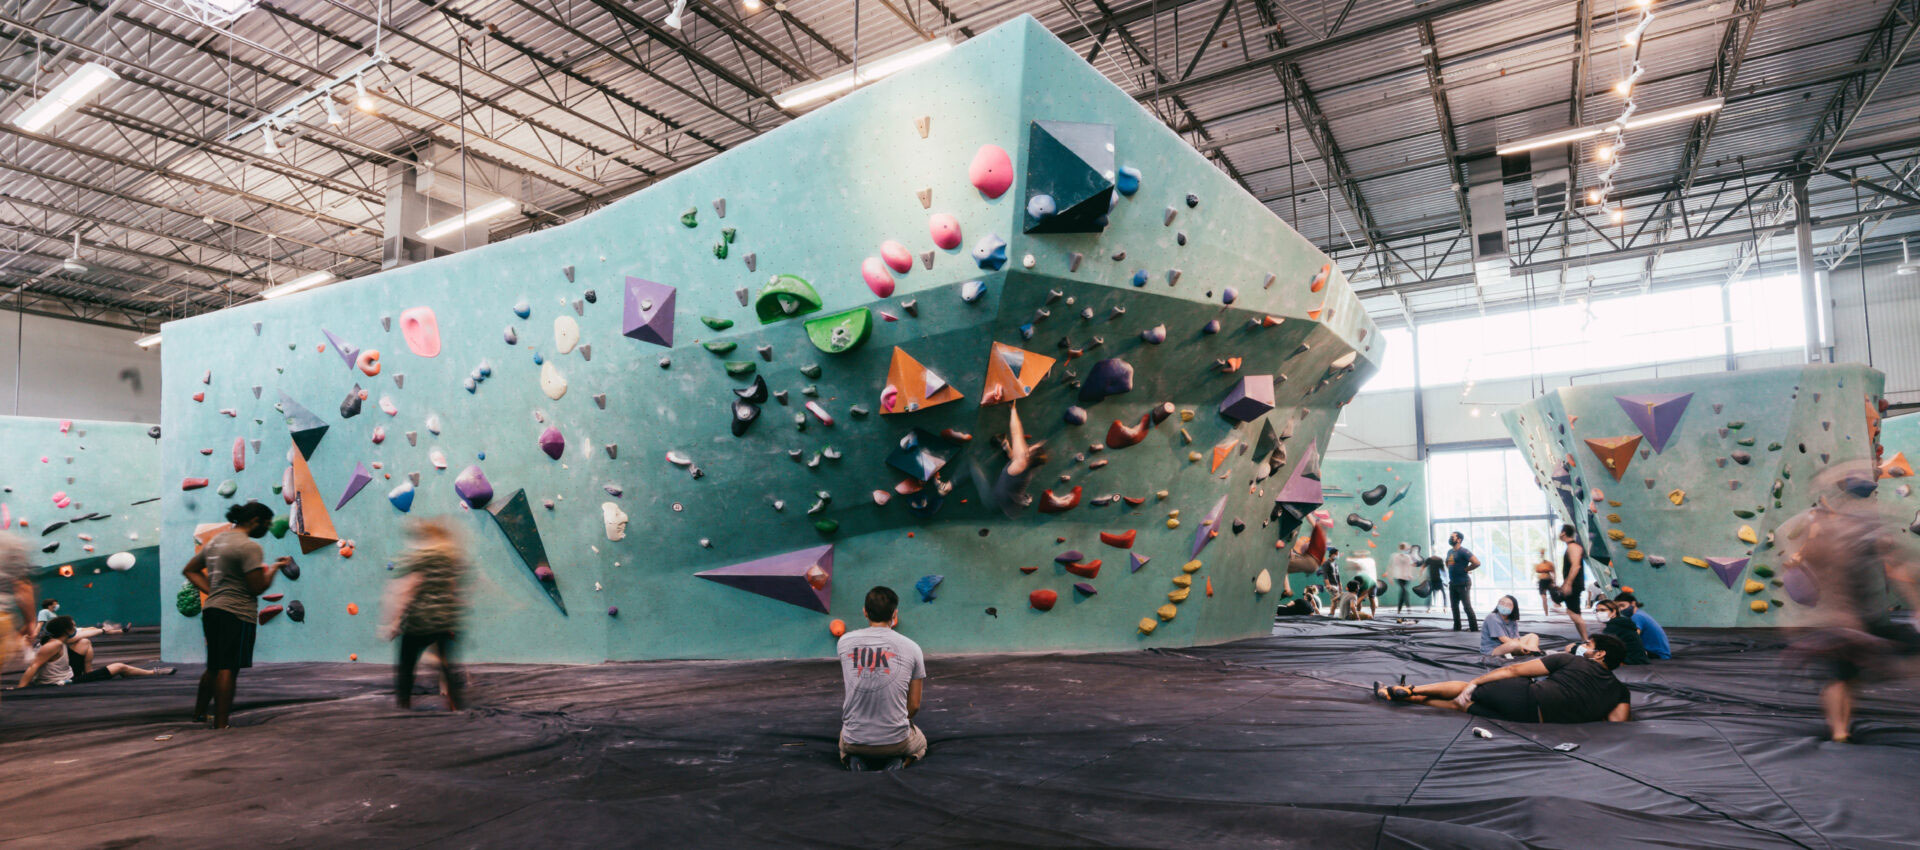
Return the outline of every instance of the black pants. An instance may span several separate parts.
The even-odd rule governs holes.
[[[1479,624],[1471,604],[1469,584],[1455,584],[1450,586],[1454,630],[1459,630],[1461,626],[1461,610],[1464,605],[1466,612],[1466,619],[1468,628],[1478,631]]]
[[[430,646],[434,648],[441,659],[442,667],[441,673],[450,701],[455,705],[461,704],[461,680],[454,666],[453,648],[455,641],[455,634],[448,632],[421,634],[401,634],[399,641],[399,656],[395,673],[396,695],[403,705],[410,703],[415,676],[415,668],[425,650]]]
[[[1429,611],[1437,603],[1444,605],[1444,601],[1447,595],[1444,579],[1437,577],[1431,577],[1428,582],[1429,592]]]
[[[1395,579],[1399,592],[1397,613],[1406,611],[1409,592],[1409,580],[1405,579]]]

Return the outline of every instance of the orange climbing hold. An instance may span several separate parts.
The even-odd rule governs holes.
[[[1064,567],[1067,572],[1086,578],[1097,578],[1103,560],[1097,559],[1089,561],[1065,564]]]
[[[1620,480],[1630,464],[1632,457],[1642,438],[1638,435],[1606,438],[1590,438],[1585,440],[1586,445],[1602,463],[1616,481]]]
[[[1122,533],[1100,532],[1099,537],[1102,543],[1116,548],[1131,549],[1136,541],[1137,530],[1130,529]]]
[[[349,602],[346,607],[347,613],[351,616],[357,616],[359,609],[356,603]]]
[[[1205,578],[1205,596],[1212,597],[1214,593],[1210,577]]]
[[[1332,268],[1330,263],[1323,265],[1310,284],[1310,292],[1318,293],[1324,289],[1328,280]]]
[[[830,634],[836,638],[843,636],[847,630],[847,626],[844,620],[835,619],[830,622],[829,627]]]
[[[1150,413],[1142,415],[1137,425],[1129,426],[1119,420],[1114,420],[1107,433],[1106,444],[1108,448],[1119,449],[1136,445],[1144,440],[1150,429]]]
[[[1891,478],[1910,477],[1914,476],[1914,470],[1903,452],[1896,452],[1893,456],[1882,464],[1879,468],[1879,478]]]
[[[1239,440],[1229,437],[1214,446],[1212,450],[1212,459],[1210,472],[1217,472],[1220,468],[1231,456],[1234,450],[1241,445]]]

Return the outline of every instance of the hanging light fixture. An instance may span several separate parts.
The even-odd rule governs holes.
[[[322,98],[326,114],[326,123],[329,125],[338,126],[345,121],[339,112],[330,91]]]
[[[72,273],[83,273],[88,271],[88,267],[79,261],[79,232],[75,231],[73,235],[73,246],[71,255],[63,260],[61,266],[63,270]]]
[[[370,113],[376,111],[376,103],[366,90],[362,76],[355,76],[354,81],[355,93],[355,106],[362,111]]]
[[[279,154],[280,150],[273,136],[273,128],[270,124],[266,126],[262,126],[261,130],[264,142],[264,153],[269,156],[275,156]]]
[[[686,6],[687,0],[675,0],[673,7],[663,21],[668,27],[677,30],[681,29],[683,22],[682,18]]]
[[[1896,269],[1896,274],[1907,275],[1920,274],[1920,264],[1913,261],[1910,255],[1906,238],[1902,238],[1901,242],[1902,248],[1903,261]]]

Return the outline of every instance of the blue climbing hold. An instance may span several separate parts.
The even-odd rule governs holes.
[[[915,589],[920,595],[923,603],[935,601],[937,588],[944,580],[944,576],[934,574],[921,577],[915,584]]]

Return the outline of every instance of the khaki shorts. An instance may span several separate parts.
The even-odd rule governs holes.
[[[4,667],[15,660],[15,656],[20,650],[20,641],[13,618],[9,613],[0,612],[0,667]]]
[[[875,757],[907,757],[918,760],[924,757],[927,749],[927,741],[923,733],[915,726],[910,725],[908,737],[899,743],[887,745],[871,745],[849,744],[842,736],[838,745],[842,761],[850,756]]]

